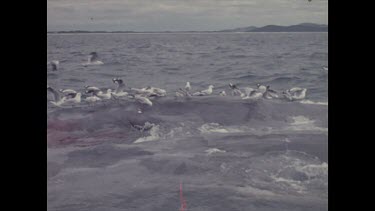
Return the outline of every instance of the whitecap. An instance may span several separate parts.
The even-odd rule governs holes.
[[[156,125],[152,127],[149,133],[151,135],[144,137],[139,138],[133,143],[139,143],[152,141],[156,141],[160,139],[160,132],[159,125]]]
[[[216,148],[210,148],[204,151],[209,155],[210,155],[214,153],[225,153],[226,151],[225,150],[221,150]]]
[[[328,102],[319,102],[321,101],[316,102],[309,100],[303,100],[298,102],[301,102],[299,103],[306,104],[320,105],[324,105],[328,106]]]

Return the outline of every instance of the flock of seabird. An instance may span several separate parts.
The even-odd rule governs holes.
[[[85,102],[91,104],[98,102],[103,102],[107,100],[120,100],[124,99],[133,100],[141,104],[152,106],[153,104],[152,100],[156,98],[168,96],[166,90],[159,88],[148,86],[144,88],[131,88],[126,86],[122,79],[118,78],[112,78],[112,83],[117,84],[117,88],[113,90],[111,89],[103,90],[94,86],[85,86],[84,91],[85,99],[80,91],[78,92],[72,89],[63,89],[57,90],[50,86],[47,86],[47,91],[53,94],[54,100],[49,102],[52,104],[59,107],[80,104],[81,102]],[[249,87],[239,88],[236,84],[229,83],[230,93],[231,96],[237,96],[244,100],[249,99],[257,99],[261,98],[268,99],[285,99],[290,101],[301,100],[305,98],[307,89],[296,87],[280,92],[270,89],[270,86],[258,84],[256,88]],[[212,95],[214,87],[213,85],[209,85],[207,89],[190,93],[192,90],[190,82],[186,82],[186,86],[177,90],[175,94],[175,98],[187,98]],[[224,90],[219,92],[219,96],[227,96],[226,91]]]
[[[88,57],[87,62],[82,63],[83,66],[99,65],[103,65],[104,63],[98,59],[100,58],[96,52],[91,52]],[[47,62],[47,65],[50,65],[52,71],[57,71],[59,67],[59,62],[58,60],[54,60],[50,62]]]
[[[122,79],[113,77],[112,82],[118,86],[115,90],[109,89],[104,91],[98,87],[92,86],[85,86],[84,97],[82,93],[81,93],[71,89],[63,89],[57,90],[47,85],[47,91],[53,94],[54,100],[49,102],[54,105],[59,107],[68,105],[72,106],[84,102],[91,104],[108,100],[113,100],[130,99],[142,104],[150,106],[153,106],[152,100],[158,97],[165,97],[167,94],[166,90],[159,88],[148,86],[144,88],[131,88],[127,87]],[[257,84],[256,88],[249,87],[239,88],[236,84],[229,83],[230,93],[231,96],[237,96],[244,100],[249,99],[257,99],[261,98],[268,99],[285,99],[290,101],[301,100],[305,98],[307,89],[296,87],[280,92],[276,91],[265,85]],[[185,88],[179,88],[175,93],[175,98],[189,98],[197,96],[205,96],[212,95],[213,93],[214,86],[210,84],[206,90],[192,92],[192,88],[190,82],[186,82]],[[82,64],[83,66],[94,65],[100,65],[104,64],[99,58],[97,52],[91,52],[87,62]],[[55,60],[54,61],[48,62],[47,65],[51,65],[52,71],[58,71],[59,61]],[[219,91],[219,96],[227,96],[226,90]],[[323,69],[328,70],[325,66]]]

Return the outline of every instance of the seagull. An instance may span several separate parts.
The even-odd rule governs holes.
[[[117,93],[122,92],[125,88],[126,86],[122,79],[118,78],[114,78],[112,79],[113,83],[117,84],[118,86],[115,91],[115,93]]]
[[[91,65],[100,65],[105,64],[102,61],[98,60],[99,58],[97,53],[95,52],[91,52],[88,57],[88,61],[85,63],[83,63],[84,66]]]
[[[62,100],[60,93],[56,91],[56,90],[51,87],[47,85],[47,91],[51,92],[53,94],[54,98],[54,102],[58,102]]]
[[[245,89],[244,87],[245,94],[241,96],[243,100],[244,99],[257,99],[263,96],[263,94],[262,93],[257,91],[257,89],[254,89],[250,87],[246,87]]]
[[[141,104],[146,104],[144,105],[152,106],[153,104],[151,100],[146,97],[136,94],[137,95],[131,94],[129,94],[130,96],[134,98],[134,100]]]
[[[107,89],[107,91],[108,92],[104,93],[100,91],[100,92],[96,94],[96,96],[102,99],[111,99],[112,95],[112,91],[111,89]]]
[[[214,86],[213,85],[209,85],[208,89],[198,92],[194,93],[193,96],[203,96],[212,94]]]
[[[141,89],[135,88],[131,88],[130,90],[135,92],[136,94],[141,95],[151,95],[152,93],[151,87],[146,87]]]
[[[96,96],[92,96],[85,98],[85,101],[89,103],[94,103],[98,101],[102,101],[100,100],[102,99]]]
[[[50,62],[52,69],[52,71],[57,71],[58,70],[59,62],[58,60],[54,60]]]
[[[243,95],[243,94],[237,86],[231,83],[229,83],[229,86],[232,90],[232,94],[231,92],[232,96],[239,96]]]
[[[69,98],[63,97],[61,99],[60,93],[55,90],[52,87],[48,86],[47,85],[47,90],[53,93],[54,97],[54,101],[50,101],[52,104],[59,107],[63,105],[67,104],[71,105],[76,104],[81,102],[81,93],[76,93],[74,97]]]
[[[263,94],[267,91],[267,87],[265,85],[257,84],[257,90]]]
[[[224,90],[220,92],[219,95],[222,96],[226,96],[227,95],[225,91]]]
[[[149,87],[145,87],[147,88],[145,89],[150,91],[150,94],[148,94],[148,97],[156,96],[157,97],[161,97],[166,96],[166,90],[158,88],[147,86]]]
[[[122,91],[124,90],[126,86],[122,79],[118,78],[114,78],[112,79],[113,83],[117,84],[118,86],[115,91],[110,94],[116,98],[127,96],[128,96],[128,92]]]
[[[279,98],[279,96],[276,91],[275,91],[271,89],[270,90],[270,86],[268,86],[267,85],[266,90],[263,94],[263,97],[266,99]]]
[[[190,92],[186,91],[185,89],[179,88],[178,92],[177,90],[176,93],[176,97],[191,97],[191,96]]]
[[[183,97],[186,95],[181,92],[177,91],[176,91],[175,96],[178,97]]]
[[[306,93],[307,89],[303,88],[296,87],[292,88],[283,92],[284,97],[291,101],[296,100],[301,100],[305,98],[306,97]]]
[[[58,91],[62,93],[66,96],[64,97],[69,97],[74,98],[76,96],[77,92],[75,90],[71,89],[61,89]]]
[[[324,71],[328,71],[328,67],[322,67]]]
[[[185,90],[188,91],[192,90],[191,89],[191,87],[190,82],[186,82]]]
[[[100,92],[102,91],[97,87],[91,86],[85,86],[86,92],[87,94],[91,94],[95,95],[99,93]]]

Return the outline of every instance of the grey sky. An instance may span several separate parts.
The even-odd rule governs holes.
[[[48,31],[64,30],[130,30],[134,31],[195,30],[217,30],[251,26],[262,26],[270,24],[285,25],[289,25],[307,22],[324,24],[328,24],[328,0],[313,0],[309,3],[308,0],[47,0],[47,27]]]

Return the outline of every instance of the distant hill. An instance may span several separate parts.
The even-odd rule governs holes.
[[[218,31],[153,31],[149,32],[145,31],[146,32],[126,31],[86,31],[82,30],[68,31],[51,31],[47,32],[47,34],[74,33],[146,33],[184,33],[191,32],[198,33],[221,32],[328,32],[328,25],[321,24],[305,23],[300,23],[302,24],[288,26],[270,25],[269,25],[262,27],[256,27],[252,26],[239,28],[222,30]]]
[[[302,24],[288,26],[270,25],[269,25],[262,27],[248,27],[225,30],[222,30],[222,32],[328,32],[328,26],[323,24],[304,23],[300,23]]]
[[[251,26],[249,27],[238,28],[232,29],[218,31],[221,32],[249,32],[255,29],[257,29],[257,27]]]

